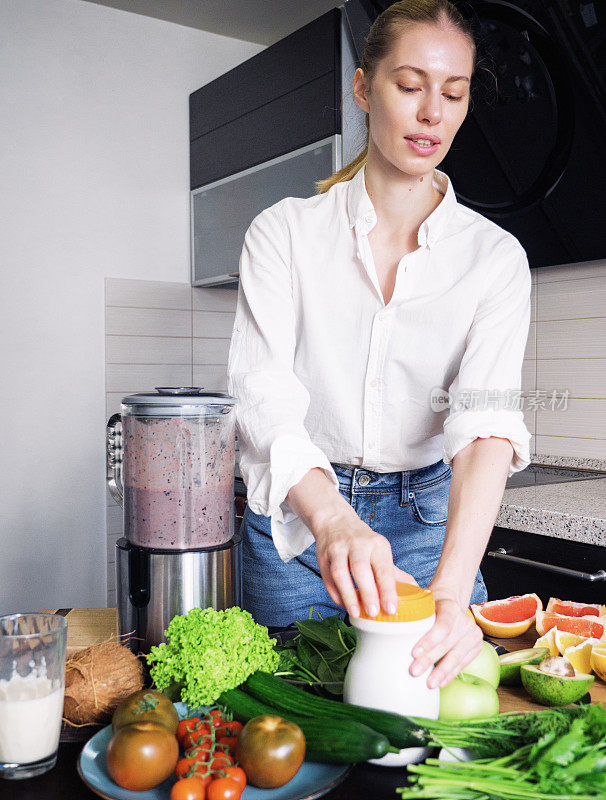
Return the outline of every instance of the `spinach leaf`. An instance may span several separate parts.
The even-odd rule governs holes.
[[[342,686],[346,670],[356,645],[355,630],[335,614],[318,620],[312,619],[310,610],[310,619],[301,620],[294,623],[299,632],[297,636],[277,649],[290,654],[287,660],[282,661],[280,673],[283,677],[289,676],[310,682],[332,683],[336,685],[324,687],[331,695],[342,695]]]

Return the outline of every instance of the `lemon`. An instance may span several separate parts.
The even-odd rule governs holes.
[[[586,639],[586,637],[571,633],[555,629],[555,644],[559,652],[559,654],[564,655],[565,649],[582,644]]]
[[[587,640],[578,645],[574,645],[565,649],[564,654],[568,659],[576,671],[587,674],[591,673],[590,659],[592,651],[593,644],[597,644],[598,640],[587,639]]]
[[[534,647],[545,647],[549,649],[549,656],[557,656],[560,654],[555,642],[555,635],[556,629],[552,627],[546,634],[537,639],[533,646]]]
[[[606,681],[606,646],[602,644],[598,646],[593,646],[590,658],[590,665],[592,670],[601,680]]]

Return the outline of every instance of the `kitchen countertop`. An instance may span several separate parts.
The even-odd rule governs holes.
[[[606,546],[606,473],[604,478],[589,479],[540,485],[509,488],[505,489],[500,510],[495,524],[500,527],[512,529],[591,544]]]
[[[66,742],[60,744],[57,765],[53,770],[37,778],[19,781],[0,781],[0,798],[16,800],[94,800],[97,796],[83,784],[77,772],[76,765],[83,743]],[[386,768],[368,764],[354,766],[343,783],[324,796],[330,800],[385,800],[396,800],[394,789],[405,784],[403,768]],[[69,652],[104,640],[116,632],[116,609],[63,609],[59,611],[68,617],[67,647]],[[499,687],[500,711],[524,711],[541,708],[526,696],[524,690],[507,687]],[[537,633],[530,631],[516,639],[494,640],[509,650],[521,649],[533,645]],[[591,691],[592,702],[606,702],[606,685],[597,678]]]

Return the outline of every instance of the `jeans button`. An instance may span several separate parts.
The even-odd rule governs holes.
[[[358,484],[361,486],[366,486],[370,483],[370,479],[371,480],[369,476],[365,474],[362,474],[358,479]]]

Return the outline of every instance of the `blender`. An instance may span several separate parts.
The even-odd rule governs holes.
[[[222,609],[241,604],[241,539],[235,532],[234,478],[235,462],[235,398],[221,392],[207,392],[195,387],[159,387],[155,390],[123,397],[120,413],[112,416],[107,423],[107,483],[112,496],[123,507],[124,535],[116,544],[116,578],[119,633],[133,652],[148,653],[151,647],[165,640],[164,632],[172,618],[196,607]]]

